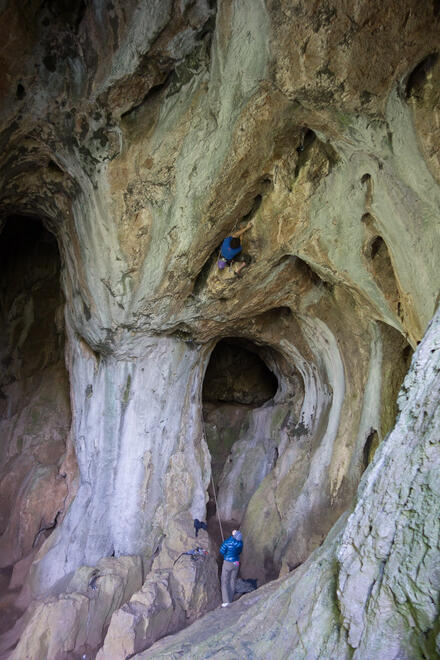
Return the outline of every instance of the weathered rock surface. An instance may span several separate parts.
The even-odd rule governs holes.
[[[211,473],[221,475],[218,514],[241,519],[245,542],[241,571],[263,583],[296,569],[278,585],[269,585],[223,614],[235,635],[234,608],[251,613],[258,628],[248,628],[250,645],[278,634],[299,658],[298,635],[311,656],[423,654],[421,629],[433,649],[435,603],[430,610],[412,582],[391,573],[396,552],[410,575],[408,526],[403,539],[377,517],[382,501],[395,502],[398,520],[411,520],[391,449],[397,394],[411,356],[438,304],[440,249],[440,169],[438,151],[440,13],[436,2],[333,0],[323,3],[283,0],[211,0],[28,2],[0,2],[0,91],[0,247],[17,219],[38,219],[57,239],[62,269],[51,269],[50,286],[38,296],[38,277],[29,286],[25,264],[17,263],[1,289],[0,358],[14,357],[2,376],[0,493],[13,507],[0,506],[4,576],[13,575],[8,595],[10,607],[31,605],[21,622],[23,654],[68,654],[86,644],[104,654],[133,652],[201,615],[217,602],[216,565],[210,560],[202,571],[170,571],[170,562],[192,542],[192,519],[205,519]],[[212,353],[222,340],[241,342],[257,354],[279,381],[276,393],[264,403],[251,381],[230,383],[232,403],[258,407],[236,416],[226,447],[220,409],[203,400],[203,383]],[[83,589],[67,591],[72,576],[126,556],[141,558],[143,573],[131,591],[112,579],[90,634],[83,629],[91,606]],[[222,238],[251,220],[254,224],[242,239],[252,261],[237,279],[231,267],[220,272],[215,264]],[[399,451],[410,479],[418,459],[415,425]],[[414,474],[414,494],[429,513],[432,503],[423,469]],[[361,476],[373,458],[352,517],[325,540],[334,523],[352,506]],[[389,646],[373,648],[381,604],[386,608]],[[48,632],[49,610],[65,621],[64,606],[72,628]],[[352,555],[358,537],[365,552],[365,580]],[[356,512],[377,531],[369,541],[355,525]],[[425,580],[435,586],[437,577],[428,551]],[[283,626],[283,607],[292,627]],[[204,438],[203,403],[208,439]]]
[[[176,529],[171,542],[167,542],[154,562],[141,590],[135,593],[128,603],[114,613],[102,648],[97,655],[97,660],[109,660],[128,657],[150,646],[155,641],[168,634],[176,632],[198,618],[201,614],[218,606],[221,602],[215,557],[206,532],[201,530],[196,540],[190,536],[182,537]],[[207,552],[207,555],[195,555],[195,559],[188,555],[180,556],[179,547],[198,548]]]
[[[438,312],[416,353],[399,397],[400,413],[395,428],[381,445],[362,479],[353,512],[340,518],[322,546],[313,553],[306,563],[291,574],[245,596],[226,611],[216,610],[182,632],[155,645],[137,658],[237,658],[241,657],[266,658],[400,658],[408,660],[418,657],[433,658],[440,655],[440,642],[437,605],[440,593],[440,582],[438,573],[440,504],[438,480],[440,417],[440,312]]]
[[[2,643],[3,648],[7,649],[9,645],[14,646],[19,638],[18,643],[8,657],[15,660],[38,660],[42,658],[65,658],[96,652],[114,610],[119,608],[142,584],[142,562],[140,557],[102,558],[95,567],[80,567],[64,587],[62,593],[37,602],[31,603],[22,620],[17,622],[15,628],[6,635]]]

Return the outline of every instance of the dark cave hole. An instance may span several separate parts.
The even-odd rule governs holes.
[[[43,59],[43,63],[45,67],[49,72],[53,73],[56,71],[57,63],[57,59],[55,55],[53,55],[47,54]]]
[[[64,175],[64,173],[60,166],[54,161],[53,160],[49,160],[48,165],[48,169],[52,172],[56,174],[60,174]]]
[[[366,439],[363,450],[363,466],[365,471],[371,461],[378,446],[379,442],[379,438],[378,433],[376,429],[371,429]]]
[[[299,146],[297,148],[298,153],[302,152],[314,142],[316,138],[314,131],[309,128],[304,128],[301,133]]]
[[[22,100],[25,97],[26,93],[24,86],[20,83],[18,83],[16,90],[16,97],[18,100]]]
[[[366,255],[369,259],[369,267],[378,286],[382,291],[384,295],[394,312],[401,318],[403,318],[403,311],[400,299],[400,295],[396,277],[394,271],[394,269],[387,245],[381,236],[377,235],[370,240],[366,248]]]
[[[211,355],[204,379],[202,395],[206,437],[211,456],[212,477],[216,488],[233,445],[238,440],[250,410],[258,408],[273,399],[278,389],[278,379],[261,358],[261,349],[249,341],[233,338],[225,338],[218,342]],[[211,481],[209,491],[209,500],[207,508],[207,518],[211,533],[219,541],[219,534],[214,493]],[[234,527],[234,521],[223,521],[224,526],[229,533]]]
[[[422,89],[426,81],[427,76],[431,69],[434,67],[438,60],[439,54],[436,52],[430,54],[426,57],[416,66],[408,77],[405,89],[405,96],[407,100],[412,96],[417,96]]]
[[[40,7],[40,11],[44,12],[46,9],[50,14],[50,18],[45,16],[42,22],[47,28],[54,20],[59,21],[77,32],[86,12],[87,6],[86,0],[45,0]]]
[[[300,139],[300,143],[296,150],[298,154],[298,160],[296,165],[294,174],[294,178],[297,179],[302,168],[306,164],[308,157],[307,153],[312,145],[316,139],[316,135],[312,129],[305,128],[302,133]]]
[[[41,219],[33,216],[9,215],[0,234],[0,360],[2,367],[0,375],[0,419],[3,435],[3,449],[0,458],[0,533],[7,549],[0,561],[12,566],[18,561],[31,558],[55,527],[58,515],[53,519],[52,504],[62,511],[64,499],[60,490],[56,495],[48,492],[54,482],[54,469],[60,468],[66,452],[66,441],[71,419],[70,406],[69,381],[64,358],[64,299],[60,284],[61,261],[56,237],[46,229]],[[14,576],[14,588],[8,587],[8,602],[3,602],[5,590],[0,590],[0,608],[5,607],[11,616],[16,615],[10,609],[14,594],[21,586]],[[35,491],[48,493],[47,503],[43,498],[29,506],[30,495]],[[7,478],[9,474],[14,474],[14,479]],[[26,516],[21,512],[26,506]]]
[[[370,245],[370,253],[371,259],[374,259],[379,253],[379,251],[386,249],[386,247],[383,240],[380,236],[376,236],[372,241]]]
[[[46,230],[39,218],[32,216],[11,215],[6,220],[3,230],[0,235],[0,256],[3,281],[8,277],[17,277],[19,272],[26,275],[25,283],[20,279],[15,283],[24,286],[33,279],[31,273],[32,266],[30,262],[58,261],[57,267],[59,268],[59,256],[57,242],[55,236]]]
[[[249,342],[237,339],[222,339],[213,350],[205,375],[203,387],[203,400],[216,403],[228,403],[258,407],[273,397],[277,391],[278,385],[277,379],[258,355],[258,349]]]

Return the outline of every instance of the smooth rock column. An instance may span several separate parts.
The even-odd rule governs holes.
[[[141,346],[127,348],[124,357],[96,356],[81,339],[71,338],[71,380],[73,396],[73,428],[80,475],[78,493],[63,523],[48,540],[33,568],[33,589],[38,594],[44,593],[58,580],[82,564],[95,564],[102,556],[140,554],[154,552],[168,522],[182,511],[190,511],[193,517],[203,518],[205,511],[205,494],[210,475],[209,455],[201,435],[200,398],[201,373],[199,351],[183,342],[170,338],[146,338]]]

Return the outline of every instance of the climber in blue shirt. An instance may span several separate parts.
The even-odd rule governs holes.
[[[232,602],[235,591],[235,585],[240,565],[239,558],[243,548],[242,533],[237,530],[233,530],[232,535],[221,544],[220,551],[224,558],[222,570],[221,581],[222,601],[223,599],[222,607],[226,607]]]
[[[252,227],[252,222],[249,222],[244,228],[230,235],[223,240],[220,251],[221,254],[218,263],[219,268],[224,269],[225,265],[229,265],[233,262],[236,262],[238,267],[234,272],[237,277],[241,277],[241,271],[245,266],[251,262],[251,257],[242,251],[241,241],[240,238],[246,231]]]

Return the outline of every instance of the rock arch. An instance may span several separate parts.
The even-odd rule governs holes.
[[[210,357],[203,384],[203,410],[206,436],[211,455],[212,478],[217,491],[219,514],[224,524],[233,526],[241,523],[250,497],[273,466],[278,452],[275,430],[271,433],[273,418],[277,411],[280,425],[284,420],[275,401],[278,389],[278,378],[265,362],[273,363],[273,350],[268,347],[260,347],[248,340],[237,338],[224,338],[217,343]],[[208,514],[216,509],[211,482]]]

